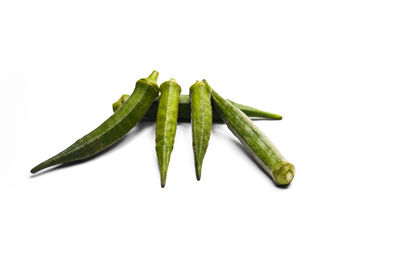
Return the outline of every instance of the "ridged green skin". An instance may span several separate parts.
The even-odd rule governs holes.
[[[248,106],[233,102],[233,101],[226,99],[229,102],[242,111],[249,117],[260,118],[264,118],[274,120],[281,120],[282,118],[282,116],[280,115],[264,111]]]
[[[240,141],[254,158],[259,165],[271,176],[277,185],[289,185],[293,178],[295,173],[295,167],[284,158],[278,150],[259,128],[239,109],[223,98],[213,90],[209,86],[205,80],[203,80],[208,86],[211,92],[212,98],[216,106],[218,111],[230,130]]]
[[[177,125],[179,102],[179,96],[181,92],[181,88],[174,79],[164,82],[160,87],[161,95],[158,107],[156,126],[156,151],[159,165],[161,180],[161,185],[164,189],[165,186],[167,174],[171,153],[173,148]]]
[[[195,167],[197,180],[200,180],[201,176],[201,172],[203,160],[207,149],[210,137],[212,124],[212,117],[213,117],[210,92],[207,86],[202,82],[198,81],[190,87],[191,111],[192,137],[192,142],[194,154],[195,163]]]
[[[143,117],[155,99],[159,94],[159,89],[157,85],[158,71],[154,71],[148,78],[138,80],[135,88],[133,92],[122,107],[93,131],[78,140],[65,150],[40,164],[31,170],[31,173],[35,173],[43,169],[59,164],[71,162],[88,158],[98,153],[116,142],[132,129]]]
[[[245,113],[249,117],[259,118],[273,120],[281,120],[283,116],[264,111],[248,106],[236,103],[232,101],[226,100],[231,102],[235,106]],[[191,121],[191,103],[189,95],[179,95],[179,102],[178,121]],[[142,120],[146,121],[154,121],[156,120],[159,101],[159,96],[153,103]],[[129,96],[130,95],[123,95],[120,99],[113,104],[113,110],[114,112],[120,108],[124,103]],[[222,120],[217,112],[213,112],[213,122],[222,122]]]

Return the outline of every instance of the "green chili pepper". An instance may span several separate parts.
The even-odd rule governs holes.
[[[281,120],[283,116],[264,111],[248,106],[236,103],[232,101],[226,100],[231,102],[235,106],[245,113],[246,115],[250,117],[267,119],[276,120]],[[178,121],[190,121],[191,117],[191,104],[189,95],[179,95],[179,104]],[[143,120],[148,121],[156,121],[157,112],[159,101],[159,96],[153,103],[147,112],[143,119]],[[129,96],[130,95],[123,95],[120,99],[113,104],[113,110],[114,112],[120,108],[124,103]],[[222,120],[218,114],[218,113],[214,112],[213,117],[213,122],[222,122]]]
[[[170,156],[173,148],[177,125],[178,112],[179,104],[179,95],[181,92],[181,88],[174,79],[170,79],[170,80],[163,83],[160,87],[161,94],[160,101],[158,107],[156,126],[156,149],[158,160],[161,178],[161,186],[165,187],[167,173],[168,167],[170,160]]]
[[[51,158],[40,164],[31,170],[33,174],[45,168],[59,164],[85,159],[98,153],[111,145],[117,141],[139,122],[147,111],[159,93],[159,89],[157,85],[158,71],[154,71],[148,78],[138,80],[134,91],[121,108],[94,130],[85,136],[78,140],[68,148]]]
[[[251,154],[259,165],[271,176],[277,185],[289,185],[293,178],[295,173],[295,167],[284,158],[278,150],[272,143],[263,133],[247,116],[231,103],[227,101],[209,87],[208,83],[204,80],[203,81],[210,90],[212,98],[220,115],[229,128]]]
[[[198,81],[190,87],[191,111],[192,135],[192,139],[195,163],[195,167],[197,180],[200,180],[201,176],[201,172],[203,160],[207,149],[211,132],[212,120],[212,109],[210,92],[205,84]]]

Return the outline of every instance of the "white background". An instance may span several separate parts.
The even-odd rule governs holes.
[[[362,266],[399,266],[400,231],[399,226],[400,180],[399,169],[400,9],[398,1],[133,1],[0,1],[0,111],[1,117],[0,178],[0,266]],[[195,180],[190,123],[179,123],[166,188],[161,190],[154,141],[154,124],[140,124],[120,143],[105,153],[87,162],[45,172],[33,177],[28,171],[35,165],[63,149],[98,125],[111,114],[111,104],[122,94],[131,92],[137,79],[147,76],[154,68],[160,72],[159,83],[173,77],[181,84],[184,94],[195,80],[206,78],[222,96],[283,115],[283,121],[259,121],[255,122],[296,167],[296,176],[288,189],[278,189],[247,155],[225,125],[214,125],[200,183]]]

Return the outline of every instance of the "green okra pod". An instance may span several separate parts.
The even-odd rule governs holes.
[[[262,118],[274,120],[281,120],[282,118],[282,116],[280,115],[268,112],[258,109],[248,106],[237,103],[227,99],[227,101],[231,103],[234,106],[238,108],[242,111],[249,117],[258,118]]]
[[[121,96],[117,101],[112,104],[113,110],[113,112],[115,112],[126,102],[129,97],[129,95],[125,94]],[[146,113],[147,114],[149,112],[150,108],[149,109]],[[154,104],[154,102],[153,102],[151,106],[155,105]]]
[[[181,88],[174,79],[171,79],[163,83],[160,87],[161,96],[158,107],[156,125],[156,151],[159,165],[161,180],[161,186],[165,188],[166,179],[170,158],[174,143],[177,125],[179,102],[179,96],[181,92]]]
[[[213,114],[212,109],[210,92],[206,85],[202,82],[198,81],[190,87],[191,111],[192,136],[193,150],[194,151],[195,167],[197,180],[200,180],[201,176],[201,172],[203,160],[207,149],[211,132]]]
[[[226,100],[231,102],[235,106],[245,113],[249,117],[272,120],[279,120],[283,119],[281,115],[275,114],[258,109],[248,106],[233,102],[234,101]],[[189,95],[179,95],[179,104],[178,121],[191,121],[191,103]],[[143,120],[148,121],[156,121],[158,106],[160,98],[161,97],[157,97],[147,112],[143,119]],[[113,105],[113,110],[114,112],[120,108],[124,103],[129,96],[130,95],[122,95]],[[222,120],[217,112],[213,112],[213,122],[222,122]]]
[[[236,107],[226,100],[213,90],[209,86],[205,80],[203,80],[210,90],[212,98],[217,108],[217,110],[224,121],[232,132],[240,141],[250,153],[261,167],[265,171],[269,174],[277,185],[289,185],[293,178],[295,173],[295,168],[293,164],[289,163],[272,143],[256,125],[249,119],[247,115],[240,111],[240,109]]]
[[[43,169],[59,164],[71,162],[88,158],[98,153],[111,145],[120,139],[134,127],[143,117],[155,99],[159,94],[159,89],[157,85],[158,71],[154,71],[148,78],[138,80],[134,90],[130,97],[126,101],[124,105],[98,127],[91,132],[75,142],[69,147],[63,151],[33,168],[30,172],[35,173]]]

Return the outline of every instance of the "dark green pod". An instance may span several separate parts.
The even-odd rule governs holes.
[[[232,101],[226,100],[231,102],[235,106],[245,113],[247,116],[255,118],[273,120],[281,120],[283,116],[264,111],[248,106],[236,103]],[[191,121],[191,103],[189,95],[179,95],[179,102],[178,121]],[[159,97],[158,96],[147,112],[143,119],[145,121],[154,121],[156,120],[159,101]],[[126,100],[130,95],[124,95],[113,104],[113,110],[114,112],[123,105]],[[222,122],[222,120],[218,114],[219,113],[213,112],[213,122]]]
[[[181,88],[174,79],[164,82],[160,87],[161,95],[158,107],[156,126],[156,150],[159,166],[161,178],[161,186],[165,187],[167,173],[170,160],[170,156],[173,149],[177,125],[179,102],[179,96],[181,92]]]
[[[201,176],[201,172],[203,160],[207,149],[210,137],[212,124],[212,109],[210,92],[206,85],[202,82],[198,81],[190,87],[191,111],[192,137],[192,142],[194,154],[195,163],[195,167],[197,180],[200,180]]]
[[[231,103],[227,101],[213,90],[209,86],[205,80],[203,80],[208,86],[210,90],[212,98],[217,108],[217,110],[224,121],[232,132],[240,141],[254,158],[259,165],[271,176],[277,185],[289,185],[293,178],[295,173],[295,167],[285,159],[279,151],[257,126],[247,116]]]
[[[138,80],[133,92],[122,107],[98,127],[91,132],[80,139],[63,151],[40,164],[31,170],[32,174],[44,169],[59,164],[85,159],[98,153],[116,142],[132,129],[143,117],[159,93],[159,90],[157,85],[158,71],[154,71],[148,78]]]

